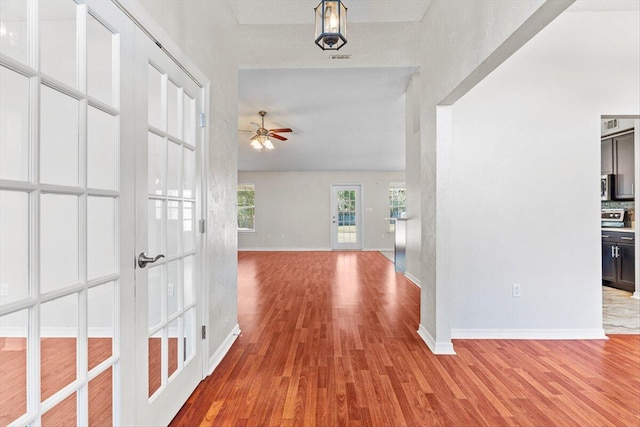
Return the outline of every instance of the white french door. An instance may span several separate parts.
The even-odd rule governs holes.
[[[198,305],[202,264],[202,240],[197,228],[197,220],[202,217],[200,191],[201,129],[196,122],[202,110],[202,89],[140,30],[136,32],[136,123],[145,125],[136,127],[136,164],[135,241],[137,264],[135,276],[136,288],[136,364],[144,372],[139,372],[145,380],[136,384],[136,401],[137,425],[167,425],[203,377],[201,339],[200,335],[201,313]]]
[[[0,0],[0,425],[167,425],[202,377],[202,346],[199,334],[202,259],[201,234],[196,232],[201,213],[201,130],[196,120],[202,108],[202,90],[109,0]],[[133,268],[139,252],[165,256],[144,268]]]
[[[124,308],[120,302],[132,300],[133,268],[127,262],[126,223],[123,208],[132,205],[122,178],[127,173],[120,158],[128,153],[120,130],[130,127],[133,108],[122,99],[134,86],[121,76],[133,73],[133,53],[123,41],[132,39],[134,26],[110,3],[94,1],[0,1],[0,6],[0,425],[106,425],[123,423],[121,392],[123,373],[121,318]]]
[[[361,185],[331,185],[331,241],[333,250],[362,250],[361,206],[360,204],[361,190]]]

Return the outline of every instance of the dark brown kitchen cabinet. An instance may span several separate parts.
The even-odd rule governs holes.
[[[614,160],[614,167],[616,176],[615,183],[616,190],[615,195],[616,199],[634,199],[634,132],[614,138],[615,153]]]
[[[635,291],[635,235],[631,233],[604,231],[602,233],[602,280],[604,285],[633,292]]]
[[[621,200],[633,200],[635,191],[634,184],[634,132],[628,132],[620,135],[601,139],[601,174],[615,174],[615,184],[614,199]]]

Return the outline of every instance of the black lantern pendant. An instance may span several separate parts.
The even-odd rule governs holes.
[[[315,42],[322,50],[338,50],[347,43],[346,35],[347,27],[346,19],[347,15],[347,9],[344,5],[341,0],[322,0],[315,9]]]

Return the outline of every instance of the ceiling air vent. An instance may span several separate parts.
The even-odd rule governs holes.
[[[340,55],[331,55],[329,58],[333,60],[343,60],[350,59],[352,55],[348,54],[342,54]]]
[[[602,123],[602,131],[605,132],[613,129],[617,129],[619,126],[618,119],[610,119],[608,120],[603,120]]]

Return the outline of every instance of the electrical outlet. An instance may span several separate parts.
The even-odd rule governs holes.
[[[0,286],[0,296],[4,297],[8,296],[8,283],[1,283]]]
[[[519,284],[513,284],[512,287],[512,296],[515,297],[520,297],[521,295],[521,285]]]
[[[384,233],[382,233],[381,236],[382,239],[385,239],[386,238],[386,234]]]
[[[174,287],[173,283],[168,283],[168,296],[174,296]]]

